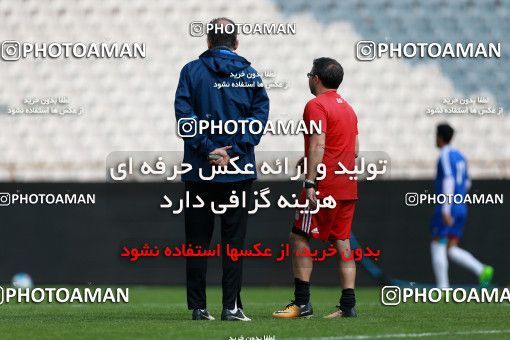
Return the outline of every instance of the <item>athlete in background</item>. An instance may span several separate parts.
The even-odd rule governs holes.
[[[472,254],[458,246],[463,231],[467,216],[467,207],[465,203],[455,204],[447,201],[444,205],[436,204],[431,227],[432,237],[431,248],[432,264],[438,288],[449,288],[448,266],[448,258],[455,263],[464,267],[478,276],[481,286],[488,286],[491,282],[494,270],[491,266],[485,265],[475,258]],[[456,195],[466,196],[471,186],[467,168],[467,162],[462,153],[449,145],[455,131],[449,124],[439,124],[436,130],[436,144],[440,151],[440,155],[437,165],[437,174],[435,182],[435,195],[443,194],[452,197]]]

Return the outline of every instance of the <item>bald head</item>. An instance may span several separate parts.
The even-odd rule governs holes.
[[[207,35],[208,47],[211,48],[223,46],[228,48],[232,50],[236,50],[238,46],[237,33],[237,28],[232,20],[227,18],[222,17],[214,19],[209,23],[208,28]]]

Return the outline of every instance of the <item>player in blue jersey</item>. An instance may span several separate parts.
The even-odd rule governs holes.
[[[438,196],[447,197],[444,204],[436,204],[431,227],[432,236],[431,249],[432,263],[438,288],[449,288],[448,269],[448,259],[455,263],[464,267],[478,276],[481,286],[488,286],[491,282],[494,270],[491,266],[485,265],[475,258],[472,254],[458,246],[463,231],[467,216],[467,207],[461,198],[465,197],[470,189],[471,183],[469,178],[466,159],[462,153],[449,145],[454,133],[454,129],[449,124],[439,124],[436,130],[436,144],[440,151],[440,155],[437,165],[437,173],[435,184],[436,201],[439,201]]]

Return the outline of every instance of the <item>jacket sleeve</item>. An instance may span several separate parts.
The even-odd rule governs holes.
[[[268,119],[269,113],[269,99],[265,87],[255,87],[255,92],[249,112],[249,116],[245,118],[249,121],[258,120],[261,124],[265,128]],[[248,152],[250,146],[252,147],[258,145],[263,134],[263,128],[259,134],[250,133],[250,129],[246,129],[245,134],[237,134],[232,144],[232,148],[227,151],[231,157],[242,156]],[[258,77],[259,82],[263,81]]]
[[[205,156],[211,152],[216,148],[207,135],[203,134],[198,131],[199,119],[195,113],[192,106],[191,81],[188,69],[188,65],[185,65],[181,71],[178,86],[176,92],[174,105],[177,124],[178,135],[183,138],[185,144],[189,145],[201,154]]]

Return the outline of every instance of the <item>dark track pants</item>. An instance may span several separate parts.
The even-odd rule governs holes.
[[[228,202],[233,190],[240,196],[242,191],[246,192],[247,203],[251,201],[252,193],[251,188],[253,180],[248,180],[239,182],[225,183],[201,182],[185,182],[185,189],[190,192],[190,203],[195,202],[195,196],[199,195],[205,204],[203,208],[185,208],[185,226],[186,244],[194,246],[199,245],[204,249],[210,249],[210,244],[214,228],[215,216],[210,207],[213,200],[216,205]],[[238,208],[228,208],[226,212],[220,215],[221,223],[222,266],[223,270],[222,280],[223,298],[223,308],[232,309],[236,307],[243,308],[240,295],[242,280],[242,256],[236,261],[232,261],[226,254],[226,245],[240,249],[244,248],[248,214],[249,208],[236,207]],[[187,290],[187,301],[189,309],[206,308],[206,285],[207,257],[186,257]]]

